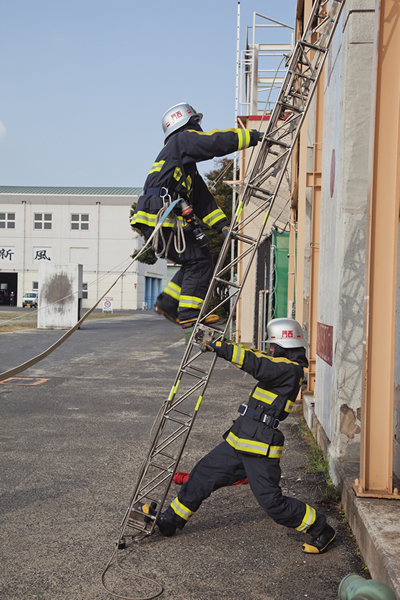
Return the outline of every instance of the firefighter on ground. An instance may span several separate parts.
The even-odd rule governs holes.
[[[167,110],[162,119],[162,126],[165,136],[165,145],[154,162],[145,182],[143,195],[139,197],[131,222],[132,227],[140,230],[147,240],[151,236],[163,210],[175,199],[182,198],[186,204],[179,203],[163,222],[160,235],[152,241],[157,255],[182,265],[171,281],[156,300],[153,310],[186,329],[194,324],[202,307],[212,273],[212,256],[205,244],[207,239],[196,221],[194,215],[214,229],[227,235],[230,224],[223,211],[219,209],[213,197],[196,168],[196,162],[208,160],[256,145],[263,135],[254,130],[238,129],[203,131],[200,124],[203,115],[196,112],[188,103],[180,103]],[[209,323],[219,319],[215,314],[206,318]]]
[[[324,552],[335,538],[335,531],[326,521],[325,516],[296,498],[283,496],[279,484],[281,475],[280,460],[283,450],[284,438],[278,424],[290,414],[302,383],[304,367],[308,367],[302,330],[297,321],[287,318],[278,318],[269,322],[267,326],[269,353],[227,341],[203,342],[203,349],[216,352],[219,357],[231,362],[240,369],[252,375],[257,381],[247,402],[239,406],[239,415],[231,427],[223,436],[225,440],[197,463],[174,501],[157,519],[159,530],[165,536],[174,535],[176,528],[182,529],[207,497],[218,488],[231,485],[238,480],[247,477],[252,491],[263,510],[277,523],[311,535],[311,540],[303,544],[303,552],[318,554]]]

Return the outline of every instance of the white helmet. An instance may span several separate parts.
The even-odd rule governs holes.
[[[267,343],[273,343],[284,348],[290,348],[307,347],[308,343],[304,340],[302,328],[296,320],[288,318],[277,318],[270,321],[267,325],[267,332],[268,336]]]
[[[195,117],[197,124],[201,122],[203,115],[202,113],[197,113],[195,109],[187,103],[183,102],[175,105],[165,112],[162,118],[162,127],[165,134],[165,139],[175,131],[182,127],[189,121],[191,117]]]

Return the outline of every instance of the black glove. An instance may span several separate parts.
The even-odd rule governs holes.
[[[265,133],[266,132],[263,132],[259,131],[258,134],[258,142],[261,142],[263,140]]]

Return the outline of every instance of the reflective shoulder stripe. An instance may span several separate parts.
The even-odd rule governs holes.
[[[272,404],[272,403],[277,396],[277,394],[275,394],[259,387],[258,388],[257,386],[252,395],[255,399],[260,400],[267,403],[268,404]]]
[[[223,130],[214,129],[208,132],[201,132],[194,130],[187,129],[189,130],[185,130],[189,133],[194,133],[201,136],[211,136],[217,133],[232,132],[232,131],[235,132],[236,131],[235,129],[231,129]]]
[[[186,130],[187,132],[194,133],[201,136],[211,136],[217,133],[221,133],[232,132],[237,134],[238,138],[238,150],[249,147],[251,139],[250,130],[244,129],[230,128],[232,129],[228,129],[222,130],[214,129],[208,132],[199,132],[195,130]]]
[[[250,131],[246,129],[239,129],[237,130],[238,136],[238,150],[242,150],[243,148],[247,148],[250,144]]]
[[[302,532],[306,532],[313,523],[315,522],[316,518],[316,512],[314,508],[313,508],[308,505],[306,505],[306,511],[301,524],[295,529]]]
[[[226,217],[222,210],[218,209],[217,209],[212,212],[203,218],[203,220],[207,225],[212,226],[220,220],[224,219]]]
[[[231,362],[240,369],[243,365],[243,363],[245,355],[245,350],[239,346],[240,345],[235,344],[233,349],[233,353],[231,361]]]
[[[282,357],[277,357],[269,356],[263,353],[262,355],[272,362],[280,363],[293,364],[298,366],[300,364],[294,361],[290,361],[289,359]]]
[[[284,410],[289,414],[290,414],[295,404],[293,401],[289,400],[287,400]]]
[[[149,174],[150,174],[154,172],[160,172],[162,168],[162,167],[165,163],[165,160],[161,160],[163,161],[155,162],[149,172]]]
[[[178,498],[174,498],[176,499],[171,503],[171,507],[177,515],[184,519],[188,521],[190,518],[194,513],[194,511],[191,511],[181,503],[179,502]]]

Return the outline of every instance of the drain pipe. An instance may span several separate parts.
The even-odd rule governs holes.
[[[393,592],[387,585],[380,581],[374,580],[366,580],[359,576],[354,574],[348,574],[341,582],[339,586],[338,595],[339,600],[396,600],[396,596]]]

